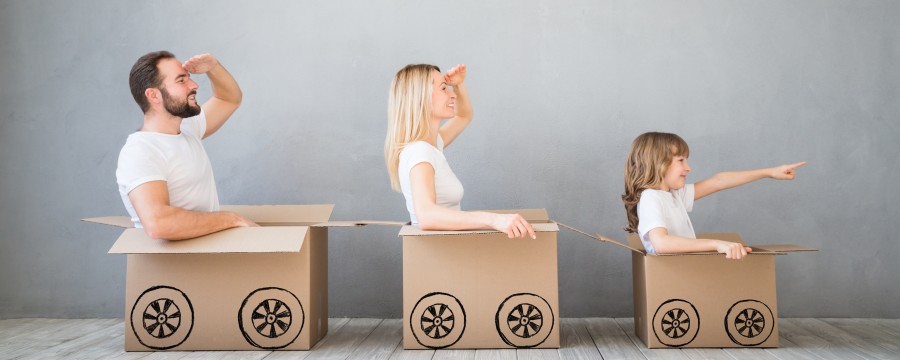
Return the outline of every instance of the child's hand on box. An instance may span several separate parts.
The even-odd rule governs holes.
[[[719,240],[716,245],[716,250],[718,253],[722,253],[726,255],[726,259],[741,259],[751,253],[752,249],[748,247],[743,246],[743,244],[733,242],[723,241]]]

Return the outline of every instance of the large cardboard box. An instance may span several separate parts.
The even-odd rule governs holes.
[[[531,223],[538,238],[509,239],[506,234],[491,230],[465,231],[424,231],[415,226],[406,226],[401,229],[403,248],[403,343],[405,349],[546,348],[559,348],[557,250],[557,225],[550,221],[546,210],[502,210],[493,212],[518,213]]]
[[[801,251],[816,251],[809,248],[788,244],[750,246],[754,251],[742,260],[727,260],[724,255],[713,252],[650,255],[646,253],[640,240],[636,235],[629,235],[627,245],[603,236],[589,234],[572,229],[598,240],[627,248],[632,251],[632,267],[635,334],[650,348],[682,347],[689,348],[716,347],[779,347],[775,256]],[[737,233],[698,233],[698,238],[718,239],[745,244]]]
[[[643,252],[640,239],[633,235],[628,237],[629,245],[638,250],[632,254],[635,332],[649,348],[676,347],[779,347],[775,256],[801,251],[815,250],[791,244],[750,246],[754,252],[740,260],[727,260],[724,255],[715,252],[671,255],[649,255]],[[698,238],[718,239],[745,244],[737,233],[698,233]]]
[[[353,226],[359,223],[345,222],[327,223],[334,205],[268,205],[264,206],[222,206],[222,210],[234,211],[258,223],[262,227],[230,229],[193,239],[177,241],[153,240],[141,229],[134,229],[128,217],[112,217],[84,219],[88,221],[126,228],[110,250],[109,254],[127,254],[125,321],[125,351],[196,350],[308,350],[327,334],[328,320],[327,255],[328,239],[327,226]]]

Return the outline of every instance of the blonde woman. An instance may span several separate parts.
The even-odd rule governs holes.
[[[460,203],[463,196],[463,186],[453,172],[443,153],[443,149],[450,145],[471,122],[473,113],[464,82],[466,75],[466,65],[457,65],[443,75],[437,66],[424,64],[406,65],[397,73],[391,86],[388,115],[388,130],[385,143],[385,158],[393,190],[403,192],[412,223],[425,230],[466,230],[491,228],[505,233],[511,238],[536,237],[532,226],[518,214],[499,214],[477,211],[467,212],[461,211]]]
[[[716,192],[766,178],[782,180],[793,180],[796,175],[796,168],[806,164],[802,162],[769,168],[748,171],[722,172],[694,184],[686,184],[686,178],[691,169],[687,162],[689,151],[687,143],[678,135],[670,133],[648,132],[637,137],[632,143],[625,166],[625,192],[622,196],[629,222],[625,230],[639,235],[648,254],[714,251],[725,254],[727,259],[741,259],[752,250],[740,244],[714,239],[697,239],[688,214],[693,208],[694,201]]]

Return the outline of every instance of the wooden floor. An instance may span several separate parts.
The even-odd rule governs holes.
[[[100,358],[149,359],[601,359],[687,359],[900,359],[900,319],[779,319],[781,347],[774,349],[648,349],[632,334],[633,324],[630,318],[613,319],[607,318],[561,319],[561,349],[497,350],[403,350],[401,343],[401,319],[336,318],[329,320],[329,335],[309,351],[270,352],[266,351],[220,352],[123,352],[123,319],[88,319],[84,320],[32,319],[0,320],[0,359],[43,359],[50,358],[95,359]]]

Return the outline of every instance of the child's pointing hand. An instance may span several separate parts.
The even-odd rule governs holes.
[[[783,180],[793,180],[796,175],[796,168],[797,168],[806,164],[806,161],[792,164],[783,165],[772,168],[771,169],[770,177],[774,179]]]

